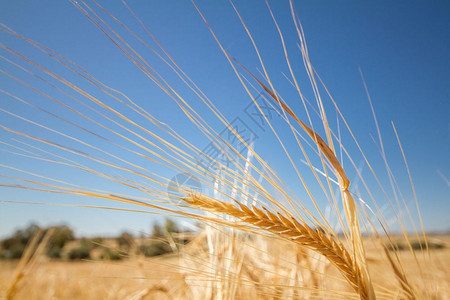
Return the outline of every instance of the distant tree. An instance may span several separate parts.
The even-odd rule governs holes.
[[[91,250],[100,246],[97,244],[102,242],[102,239],[98,238],[89,238],[91,239],[85,238],[81,238],[79,241],[79,243],[80,247],[87,248],[88,248]]]
[[[165,237],[165,235],[164,231],[161,226],[157,223],[156,222],[153,226],[152,235],[152,237],[157,238],[161,238]]]
[[[57,259],[62,258],[62,248],[59,248],[55,247],[53,248],[49,248],[47,251],[46,255],[50,258]]]
[[[181,231],[176,223],[176,222],[169,218],[166,218],[165,223],[165,230],[166,234],[169,233],[178,233]]]
[[[86,239],[85,241],[90,244],[92,248],[96,248],[101,246],[101,245],[104,241],[105,240],[101,237],[93,237],[95,238]]]
[[[62,226],[53,227],[54,231],[48,245],[47,256],[51,257],[52,258],[61,258],[61,255],[63,247],[65,246],[67,242],[73,240],[74,238],[74,234],[72,230],[67,226],[64,225]],[[46,230],[50,230],[52,228],[50,228]]]
[[[122,249],[125,251],[129,251],[134,241],[134,236],[131,234],[127,232],[122,232],[116,239],[118,245],[120,249]]]
[[[157,223],[154,223],[152,231],[152,237],[155,238],[163,238],[167,237],[167,234],[174,233],[178,233],[181,231],[176,222],[169,218],[166,218],[165,221],[164,227],[160,227],[162,226]]]
[[[32,237],[40,228],[40,227],[34,224],[32,224],[23,230],[18,230],[13,233],[10,237],[3,240],[1,244],[1,247],[3,250],[2,256],[8,259],[16,259],[21,257],[27,245]]]
[[[1,244],[2,244],[2,249],[7,250],[11,249],[14,245],[22,245],[22,241],[21,240],[20,235],[17,234],[17,231],[16,233],[9,237],[3,240]]]
[[[35,224],[30,224],[25,230],[21,232],[22,236],[22,243],[26,245],[37,232],[42,229],[37,225]]]
[[[49,243],[50,248],[56,247],[59,248],[63,248],[67,242],[73,240],[74,238],[74,234],[72,229],[67,226],[63,225],[64,226],[56,226],[54,230],[55,230],[51,239]]]
[[[25,250],[26,247],[27,246],[22,244],[18,243],[20,244],[15,244],[5,252],[7,253],[6,257],[9,259],[17,259],[21,258],[22,255]]]
[[[137,250],[137,254],[139,254],[143,255],[147,257],[151,257],[161,255],[168,253],[171,253],[172,251],[171,247],[166,243],[162,241],[151,241],[153,242],[143,244],[139,246]]]
[[[75,260],[88,259],[90,258],[90,253],[92,249],[91,247],[87,246],[87,244],[80,244],[79,246],[70,250],[68,254],[68,258],[71,260]]]
[[[40,229],[40,227],[34,224],[32,224],[25,229],[23,230],[21,229],[14,232],[9,238],[5,239],[2,243],[2,248],[7,249],[16,244],[19,244],[26,245],[34,234]]]
[[[153,240],[145,242],[137,247],[137,254],[145,255],[147,257],[157,256],[172,252],[172,249],[169,245],[167,240],[168,234],[181,232],[178,226],[172,219],[167,218],[163,227],[157,223],[153,223],[152,233],[151,237]]]
[[[113,249],[107,248],[105,248],[102,252],[100,256],[100,259],[105,260],[120,260],[123,258],[118,251]]]

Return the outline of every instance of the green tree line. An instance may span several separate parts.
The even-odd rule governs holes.
[[[33,224],[23,229],[16,230],[14,233],[0,242],[0,259],[19,259],[23,254],[32,237],[39,231],[43,231],[42,237],[52,229],[51,237],[46,247],[46,256],[51,259],[66,259],[71,260],[94,259],[93,253],[96,253],[95,259],[119,260],[128,257],[133,254],[149,257],[171,253],[177,250],[180,245],[186,244],[189,240],[185,238],[180,238],[182,231],[176,222],[170,219],[166,219],[163,227],[157,223],[153,224],[151,234],[138,238],[128,232],[123,232],[115,238],[109,239],[107,243],[104,238],[86,238],[76,239],[73,230],[69,227],[65,225],[42,228],[37,225]]]

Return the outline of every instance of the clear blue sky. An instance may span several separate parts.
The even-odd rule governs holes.
[[[409,182],[391,125],[394,120],[403,145],[416,189],[427,230],[450,230],[450,185],[450,116],[450,5],[448,1],[295,1],[307,39],[311,61],[323,79],[369,157],[374,159],[374,165],[381,178],[386,177],[376,146],[370,137],[377,134],[358,68],[363,71],[378,119],[390,165],[395,172],[406,198],[411,199]],[[103,82],[122,91],[165,121],[172,124],[201,147],[208,143],[192,132],[181,113],[175,111],[174,105],[119,52],[117,48],[68,1],[22,1],[2,1],[0,8],[1,21],[10,28],[57,51],[78,63]],[[188,1],[129,1],[129,3],[180,65],[230,119],[244,115],[244,109],[249,100],[192,4]],[[72,226],[78,234],[113,234],[125,229],[135,232],[148,231],[155,216],[144,214],[77,208],[0,203],[0,238],[33,220],[42,225],[66,223]],[[263,58],[279,90],[289,90],[289,85],[281,74],[288,73],[277,33],[266,7],[263,1],[237,1],[236,5],[247,23],[262,53]],[[227,1],[198,1],[199,6],[205,14],[224,46],[253,72],[260,68],[245,32]],[[60,203],[106,204],[102,201],[39,193],[33,193],[2,187],[0,200]],[[295,34],[290,15],[288,1],[271,1],[272,8],[288,41],[296,72],[301,75],[302,63],[295,51]],[[2,43],[36,60],[54,67],[64,75],[71,75],[16,39],[2,33]],[[146,35],[123,5],[118,1],[104,5],[140,35]],[[44,122],[49,121],[29,110],[24,110],[8,96],[1,94],[1,108]],[[35,95],[2,74],[1,88],[31,101]],[[3,151],[0,158],[2,163],[30,169],[39,167]],[[2,113],[2,124],[26,131],[30,127]],[[159,61],[141,47],[135,46],[157,67],[161,66]],[[270,147],[265,135],[261,135],[255,150]],[[121,189],[99,180],[90,184],[110,190]],[[17,69],[2,60],[2,68],[11,74],[20,74]],[[307,96],[313,99],[304,74],[299,76]],[[288,100],[290,104],[302,116],[300,101]],[[46,170],[53,176],[63,175],[70,178],[71,174],[55,170]],[[295,98],[292,89],[281,95],[286,99]],[[2,141],[9,142],[11,135],[2,131]],[[166,170],[160,170],[167,177],[175,175]],[[91,180],[86,178],[78,178],[81,183]],[[12,57],[4,51],[4,57]]]

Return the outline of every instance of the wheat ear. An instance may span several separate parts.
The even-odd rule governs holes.
[[[281,237],[305,246],[326,257],[329,261],[335,265],[353,288],[359,295],[361,299],[369,299],[368,292],[366,289],[366,284],[363,279],[361,270],[341,243],[318,229],[314,229],[304,224],[299,223],[294,217],[286,217],[278,213],[273,213],[265,208],[260,209],[252,205],[250,208],[238,202],[236,204],[225,202],[202,196],[193,195],[182,199],[187,203],[194,207],[198,207],[204,210],[221,213],[237,218],[242,221],[275,234]]]

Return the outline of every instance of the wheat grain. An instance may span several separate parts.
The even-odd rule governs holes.
[[[288,218],[278,213],[276,214],[271,212],[265,208],[260,209],[252,205],[251,209],[243,204],[236,202],[237,205],[201,196],[193,195],[189,197],[183,198],[185,202],[191,205],[202,209],[235,217],[242,221],[280,236],[294,242],[305,246],[319,253],[324,256],[339,269],[339,270],[356,292],[360,295],[361,299],[369,299],[367,288],[367,284],[363,279],[360,268],[355,262],[349,253],[341,243],[320,230],[313,229],[305,224],[301,224],[294,218]]]

